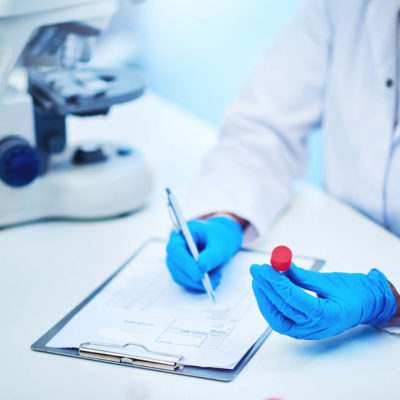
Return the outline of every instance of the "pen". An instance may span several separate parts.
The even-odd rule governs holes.
[[[191,254],[197,263],[199,256],[197,247],[187,225],[182,212],[176,198],[168,187],[166,190],[168,202],[168,207],[172,221],[176,227],[177,231],[181,234],[185,241],[188,247]],[[215,296],[208,273],[205,273],[202,282],[203,286],[213,303],[215,303]]]

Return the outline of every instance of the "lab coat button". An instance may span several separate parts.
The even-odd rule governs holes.
[[[393,79],[389,78],[386,80],[386,86],[387,88],[391,88],[392,87],[394,82],[393,83]]]

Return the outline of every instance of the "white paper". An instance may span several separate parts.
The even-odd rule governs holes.
[[[165,264],[166,251],[164,242],[155,241],[150,243],[88,304],[49,342],[46,346],[61,348],[78,348],[83,342],[99,342],[123,345],[129,342],[137,343],[145,346],[152,351],[169,353],[184,356],[183,365],[232,369],[262,334],[268,326],[258,309],[251,286],[250,266],[255,263],[262,264],[267,261],[267,256],[261,253],[242,251],[227,265],[223,268],[221,284],[216,291],[216,304],[211,303],[207,295],[187,291],[173,282]],[[297,264],[309,269],[315,261],[303,258]]]

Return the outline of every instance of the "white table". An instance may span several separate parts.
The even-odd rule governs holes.
[[[84,298],[118,267],[142,243],[150,236],[166,236],[169,224],[162,187],[169,185],[181,193],[198,169],[202,155],[215,143],[215,129],[154,95],[148,93],[144,98],[133,103],[115,108],[108,118],[74,119],[69,122],[70,138],[74,141],[87,137],[126,140],[139,146],[152,161],[157,172],[156,186],[150,205],[146,210],[123,219],[91,223],[41,223],[0,232],[0,292],[1,324],[0,399],[139,399],[265,399],[271,397],[286,399],[400,399],[398,384],[400,374],[400,338],[369,327],[361,327],[335,338],[317,342],[298,341],[273,333],[237,378],[232,383],[222,383],[33,352],[30,345]],[[303,188],[287,211],[272,230],[264,249],[270,249],[278,243],[288,244],[298,254],[318,256],[327,260],[326,270],[368,271],[369,267],[394,264],[400,253],[400,241],[355,212],[316,189]]]

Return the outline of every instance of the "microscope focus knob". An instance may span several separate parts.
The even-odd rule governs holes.
[[[40,158],[36,150],[23,138],[16,136],[8,136],[0,140],[0,178],[7,184],[14,187],[20,187],[30,184],[40,173]]]

